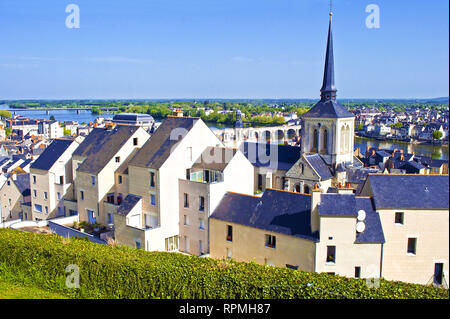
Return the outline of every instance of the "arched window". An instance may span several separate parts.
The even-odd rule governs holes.
[[[342,126],[341,128],[340,135],[341,139],[340,137],[340,149],[341,153],[345,152],[346,144],[345,146],[346,142],[345,131],[345,126]]]
[[[296,184],[294,187],[294,191],[300,193],[300,184]]]
[[[323,134],[323,145],[322,149],[326,154],[328,151],[328,134],[327,129],[324,129]]]
[[[317,152],[318,148],[317,150],[318,144],[318,133],[317,129],[314,129],[313,136],[313,145],[312,150],[313,152]]]
[[[310,190],[309,186],[305,185],[304,186],[304,193],[306,194],[310,194]]]

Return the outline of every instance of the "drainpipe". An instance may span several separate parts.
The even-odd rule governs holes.
[[[383,260],[383,251],[384,243],[381,243],[381,250],[380,265],[380,279],[382,278],[382,274]]]

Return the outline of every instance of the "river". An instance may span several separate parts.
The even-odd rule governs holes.
[[[371,147],[387,149],[395,149],[393,148],[402,149],[409,154],[413,152],[419,155],[430,156],[437,159],[449,160],[449,150],[448,146],[440,147],[442,146],[422,145],[398,142],[385,141],[381,141],[356,137],[355,138],[355,148],[360,147],[361,152],[364,153],[367,149]],[[15,109],[10,109],[8,105],[0,105],[0,109],[8,110],[17,114],[26,116],[30,118],[39,119],[49,119],[53,114],[55,120],[63,122],[64,121],[76,121],[80,123],[87,123],[95,121],[97,117],[112,118],[112,114],[95,115],[88,111],[81,111],[78,115],[76,110],[65,109],[57,110],[51,110],[47,116],[46,111],[23,111]],[[208,125],[213,129],[219,128],[218,126],[212,125]]]

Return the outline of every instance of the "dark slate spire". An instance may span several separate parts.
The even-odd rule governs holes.
[[[329,99],[335,100],[337,91],[335,86],[334,75],[334,65],[333,50],[332,27],[331,29],[332,23],[332,12],[330,12],[329,28],[328,32],[327,47],[326,54],[324,71],[323,84],[321,90],[321,101],[331,100]]]
[[[302,118],[346,118],[353,117],[355,116],[336,101],[336,91],[334,80],[334,68],[333,49],[331,25],[331,20],[332,14],[330,10],[330,16],[326,55],[324,73],[323,84],[321,90],[321,100],[308,111],[307,113],[303,114]]]

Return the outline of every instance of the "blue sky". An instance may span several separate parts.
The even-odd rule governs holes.
[[[318,98],[322,79],[328,20],[329,0],[38,0],[0,0],[0,99],[142,98]],[[335,0],[333,22],[334,48],[338,98],[429,98],[449,95],[449,5],[447,0],[420,1],[416,0]],[[76,3],[80,9],[80,29],[68,29],[65,25],[67,4]],[[380,29],[366,28],[366,6],[373,3],[380,7]]]

